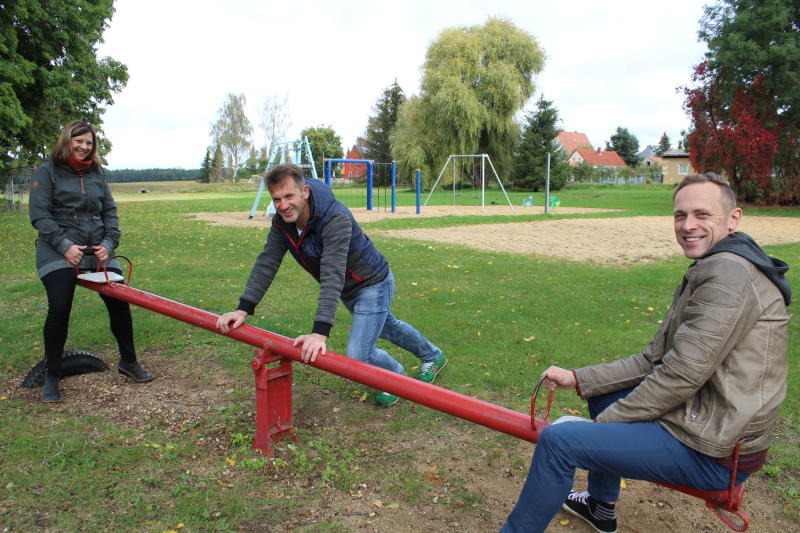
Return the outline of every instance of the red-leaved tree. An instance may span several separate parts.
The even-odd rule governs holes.
[[[689,136],[691,161],[694,168],[700,172],[714,171],[723,173],[734,187],[742,201],[760,203],[792,203],[797,201],[796,191],[786,190],[784,181],[775,173],[779,149],[779,139],[783,130],[780,119],[772,106],[768,105],[770,97],[764,86],[762,77],[757,77],[746,89],[735,92],[729,106],[723,105],[717,96],[714,82],[703,61],[695,70],[693,81],[700,86],[687,90],[686,107],[692,118],[694,130]]]
[[[800,56],[800,4],[795,2],[741,0],[717,0],[712,4],[705,6],[699,35],[709,46],[705,60],[695,68],[692,86],[685,89],[685,108],[692,118],[692,131],[688,147],[693,166],[698,171],[720,171],[731,181],[741,201],[765,204],[800,205]]]

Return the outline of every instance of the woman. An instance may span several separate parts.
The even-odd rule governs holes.
[[[51,158],[40,166],[33,175],[29,205],[30,220],[38,232],[36,251],[36,264],[39,276],[47,292],[48,311],[43,330],[46,362],[46,376],[42,396],[44,402],[60,401],[59,381],[61,376],[61,360],[67,335],[78,270],[93,270],[112,256],[121,236],[116,207],[99,161],[96,134],[88,122],[74,121],[65,126],[52,152]],[[118,343],[121,359],[118,365],[118,372],[138,382],[151,381],[155,376],[138,364],[134,345],[132,321],[129,303],[101,295],[109,313],[111,329]],[[121,266],[113,259],[108,269],[121,274]]]

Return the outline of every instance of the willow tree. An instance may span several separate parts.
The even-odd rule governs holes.
[[[426,185],[432,184],[436,173],[449,154],[489,154],[497,166],[506,166],[510,161],[519,133],[514,117],[534,92],[533,75],[541,71],[544,61],[544,53],[533,36],[504,19],[490,18],[484,25],[445,29],[427,51],[420,94],[411,98],[402,106],[397,124],[391,136],[393,154],[398,158],[403,175],[417,168],[422,169]]]

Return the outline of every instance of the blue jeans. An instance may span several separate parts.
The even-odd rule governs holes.
[[[572,488],[576,468],[588,470],[588,490],[594,499],[606,502],[616,502],[619,495],[621,477],[650,481],[658,481],[697,488],[701,490],[724,490],[730,485],[730,470],[718,464],[712,457],[696,452],[673,437],[655,421],[630,423],[598,423],[568,422],[549,426],[541,432],[527,478],[518,501],[501,530],[502,533],[543,532],[560,508]],[[632,388],[616,393],[589,399],[589,411],[592,418],[616,400],[627,395]],[[743,482],[750,475],[738,472],[737,483]]]
[[[397,373],[404,373],[404,367],[384,350],[376,347],[378,338],[385,339],[410,352],[424,362],[432,362],[440,357],[441,351],[412,326],[396,318],[391,312],[391,304],[394,294],[394,279],[391,270],[387,277],[380,283],[362,288],[352,299],[341,299],[353,318],[346,353],[348,357]]]

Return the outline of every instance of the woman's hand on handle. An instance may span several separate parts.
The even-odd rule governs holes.
[[[82,248],[77,245],[72,245],[64,252],[64,256],[69,266],[78,266],[84,254]]]

